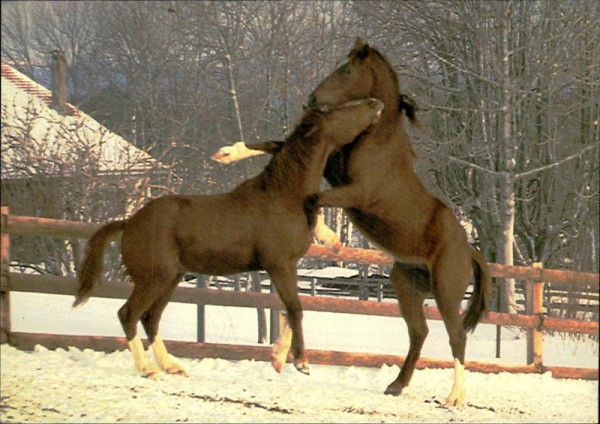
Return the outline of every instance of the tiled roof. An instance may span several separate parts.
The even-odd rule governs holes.
[[[52,105],[52,92],[36,82],[32,80],[3,61],[1,61],[1,75],[9,80],[18,88],[32,95],[37,97],[49,107]],[[68,102],[66,105],[67,113],[74,116],[80,116],[79,110]]]
[[[2,113],[1,174],[2,178],[28,178],[39,173],[62,175],[67,175],[77,171],[83,157],[102,174],[140,174],[155,168],[164,168],[147,153],[105,127],[90,116],[67,103],[67,115],[61,115],[51,108],[51,92],[3,61],[1,71],[2,91]]]

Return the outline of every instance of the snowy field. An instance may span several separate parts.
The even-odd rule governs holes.
[[[399,397],[384,396],[383,391],[399,372],[398,367],[366,368],[311,365],[311,376],[301,375],[289,364],[280,376],[266,362],[180,359],[190,374],[188,378],[165,376],[159,381],[143,379],[135,374],[129,352],[106,353],[74,349],[50,351],[38,346],[34,352],[23,352],[2,344],[0,422],[462,422],[598,422],[598,381],[554,380],[550,375],[486,374],[466,371],[466,398],[464,406],[450,409],[441,406],[452,385],[453,370],[417,370],[408,389]],[[123,336],[115,313],[123,301],[92,298],[88,304],[76,310],[70,308],[72,297],[11,293],[12,323],[14,331]],[[305,312],[305,337],[308,348],[406,355],[408,345],[405,326],[402,319],[313,312]],[[208,342],[251,344],[256,341],[257,327],[255,309],[208,306],[206,328]],[[495,325],[480,325],[468,342],[466,359],[525,365],[525,336],[518,329],[502,329],[502,359],[495,359]],[[544,363],[548,365],[596,368],[598,364],[598,342],[578,341],[564,334],[544,338]],[[171,303],[165,312],[161,331],[165,339],[195,341],[195,306]],[[451,359],[447,338],[441,322],[429,321],[430,333],[423,350],[423,356]]]

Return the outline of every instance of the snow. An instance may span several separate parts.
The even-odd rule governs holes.
[[[453,370],[417,370],[408,389],[399,397],[384,396],[382,391],[400,372],[397,366],[374,368],[323,366],[312,364],[310,377],[299,373],[289,363],[281,375],[275,373],[267,362],[178,358],[191,375],[187,378],[166,375],[158,382],[136,376],[129,351],[107,353],[74,349],[50,351],[40,346],[33,352],[23,352],[2,344],[0,422],[225,422],[584,422],[598,422],[598,381],[553,379],[550,374],[483,374],[466,371],[466,401],[463,407],[446,408],[442,405],[452,386]],[[115,313],[123,301],[93,298],[83,307],[71,310],[71,297],[12,292],[11,297],[13,331],[123,336]],[[304,318],[306,345],[310,348],[405,355],[408,346],[405,323],[399,318],[375,317],[307,311]],[[257,332],[255,309],[207,306],[207,342],[254,344]],[[519,329],[502,328],[502,359],[495,359],[495,325],[480,325],[467,342],[467,359],[524,365],[525,361],[525,336]],[[558,335],[544,335],[544,364],[550,365],[598,368],[598,342]],[[170,303],[161,322],[161,332],[166,340],[195,340],[196,306]],[[421,356],[452,359],[442,322],[429,321],[430,332]]]
[[[298,277],[308,277],[322,279],[349,278],[356,277],[359,275],[359,271],[355,269],[336,267],[331,266],[319,269],[298,269]]]

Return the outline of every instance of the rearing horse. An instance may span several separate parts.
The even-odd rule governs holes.
[[[361,136],[330,157],[324,175],[333,188],[313,196],[308,202],[312,205],[342,207],[356,226],[372,241],[394,257],[395,261],[390,277],[409,331],[410,347],[399,375],[386,389],[385,394],[399,395],[409,383],[428,332],[423,306],[426,294],[432,292],[448,333],[455,366],[454,384],[446,401],[447,405],[460,405],[464,398],[464,367],[466,340],[466,331],[473,331],[486,309],[491,280],[489,271],[482,255],[470,247],[463,229],[450,209],[426,189],[416,174],[413,167],[414,155],[410,141],[403,126],[402,109],[410,111],[402,101],[398,79],[390,63],[376,50],[358,38],[345,63],[319,84],[309,97],[309,107],[335,106],[352,99],[374,97],[381,99],[385,106],[381,119],[368,134]],[[461,319],[460,305],[473,274],[475,283],[468,308]]]

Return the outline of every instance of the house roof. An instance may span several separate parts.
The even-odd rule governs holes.
[[[2,60],[1,65],[1,87],[2,123],[1,174],[2,178],[26,178],[41,174],[62,176],[73,175],[78,171],[106,174],[141,174],[157,166],[158,162],[145,152],[109,130],[94,119],[71,104],[67,104],[66,115],[61,115],[51,108],[51,92]]]

